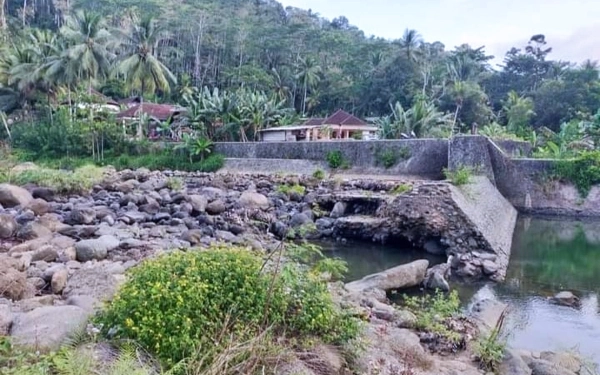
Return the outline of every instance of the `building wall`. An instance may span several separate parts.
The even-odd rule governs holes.
[[[265,132],[261,133],[262,139],[262,141],[267,142],[280,142],[285,141],[285,133],[284,131],[278,132],[272,131],[274,132]]]

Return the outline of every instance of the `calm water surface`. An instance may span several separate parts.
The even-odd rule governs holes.
[[[517,348],[535,351],[576,349],[600,364],[600,308],[598,298],[600,291],[600,222],[581,222],[569,220],[554,220],[535,218],[519,218],[514,236],[511,260],[505,282],[500,284],[474,285],[455,285],[465,305],[482,296],[494,296],[510,305],[510,313],[506,325],[510,343]],[[422,251],[373,245],[351,244],[347,245],[329,244],[329,253],[348,261],[350,272],[346,279],[353,280],[407,262],[428,257]],[[551,304],[547,298],[563,290],[570,290],[581,297],[583,306],[578,310]],[[435,264],[444,259],[428,256]]]

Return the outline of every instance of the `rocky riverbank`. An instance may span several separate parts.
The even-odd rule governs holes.
[[[363,373],[396,374],[410,362],[412,373],[445,374],[481,373],[467,355],[456,355],[450,360],[431,355],[422,345],[433,338],[418,335],[414,330],[414,316],[389,304],[386,292],[394,289],[421,285],[425,281],[432,286],[443,284],[450,265],[461,275],[473,277],[499,275],[498,254],[493,253],[488,240],[468,221],[458,205],[453,203],[451,187],[444,183],[319,180],[306,177],[256,176],[139,171],[107,172],[103,182],[94,187],[89,195],[61,196],[44,187],[0,185],[0,296],[0,335],[10,335],[15,342],[41,349],[55,349],[67,335],[86,322],[102,301],[109,300],[124,279],[126,270],[157,253],[179,248],[204,247],[218,241],[245,246],[260,251],[269,251],[277,247],[282,239],[332,237],[339,240],[358,239],[386,242],[401,238],[432,252],[440,252],[451,256],[448,265],[429,270],[426,260],[359,282],[333,288],[341,304],[363,311],[370,323],[366,331],[367,349],[356,362]],[[467,344],[475,333],[474,328],[466,323],[457,328]],[[398,357],[399,352],[411,358]]]

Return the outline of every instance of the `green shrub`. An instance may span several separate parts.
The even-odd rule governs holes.
[[[390,194],[395,195],[399,195],[404,194],[408,192],[412,191],[413,187],[411,185],[404,183],[402,184],[396,185],[390,192]]]
[[[506,342],[500,338],[500,329],[494,328],[489,334],[479,339],[475,344],[473,349],[475,356],[479,362],[483,370],[495,372],[502,361],[506,347]]]
[[[253,336],[268,327],[294,335],[316,335],[330,343],[348,339],[356,332],[356,323],[342,315],[333,304],[325,283],[299,266],[287,264],[279,276],[262,270],[263,259],[245,250],[234,248],[218,247],[204,251],[176,252],[147,261],[133,270],[128,280],[100,318],[105,330],[115,328],[119,338],[131,339],[141,344],[154,353],[169,367],[197,352],[218,354],[223,344],[216,338],[229,336],[225,332],[229,332],[242,340]]]
[[[407,147],[403,147],[397,150],[393,149],[389,149],[382,151],[376,153],[376,160],[377,164],[382,166],[387,169],[388,169],[396,165],[399,161],[404,160],[410,158],[410,151]]]
[[[341,168],[344,169],[348,169],[350,166],[349,162],[345,159],[341,151],[339,150],[335,150],[333,151],[329,151],[326,156],[326,160],[330,168],[335,169]]]
[[[306,187],[303,186],[298,184],[293,184],[295,185],[280,185],[277,187],[277,191],[284,194],[289,195],[292,193],[296,193],[302,195],[304,195],[306,191]]]
[[[574,184],[583,198],[587,197],[592,186],[600,183],[600,151],[586,151],[581,153],[581,155],[573,159],[567,160],[561,160],[557,162],[553,172],[554,177],[568,181]]]
[[[24,185],[29,183],[40,186],[51,188],[60,194],[81,193],[89,192],[93,186],[101,182],[103,178],[104,170],[93,165],[88,165],[77,168],[73,171],[51,169],[45,168],[38,168],[20,171],[6,171],[0,174],[0,181],[20,185]]]
[[[462,166],[451,172],[449,169],[444,169],[444,174],[447,180],[449,180],[453,184],[457,186],[465,185],[470,183],[473,173],[473,169],[463,166]]]
[[[312,177],[318,180],[323,180],[325,177],[325,172],[323,170],[319,169],[316,169],[312,175]]]
[[[453,291],[447,295],[440,291],[437,291],[433,296],[428,294],[420,297],[409,297],[405,296],[404,301],[405,306],[417,316],[417,328],[423,331],[435,333],[451,341],[456,341],[459,339],[458,335],[449,328],[448,324],[448,320],[458,313],[460,308],[460,300],[457,292]]]

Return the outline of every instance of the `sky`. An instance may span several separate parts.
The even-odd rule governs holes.
[[[466,42],[475,48],[485,45],[487,53],[495,56],[494,63],[500,63],[505,53],[513,46],[524,47],[531,36],[537,34],[544,34],[549,46],[553,48],[552,59],[580,62],[587,59],[600,60],[600,0],[394,0],[279,0],[283,5],[308,9],[330,19],[343,15],[349,19],[350,23],[362,29],[368,36],[373,35],[391,39],[399,39],[406,28],[417,30],[427,42],[441,41],[448,50]]]

